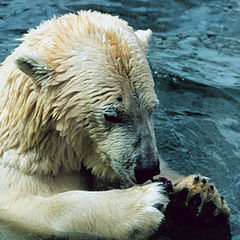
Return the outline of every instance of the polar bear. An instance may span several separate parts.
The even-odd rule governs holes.
[[[81,11],[76,14],[69,14],[43,22],[37,29],[32,29],[23,36],[21,45],[2,63],[0,72],[0,220],[2,233],[17,239],[56,238],[69,238],[75,236],[79,239],[147,239],[164,223],[164,216],[170,203],[177,199],[178,194],[184,192],[186,205],[198,194],[200,203],[194,207],[196,216],[201,215],[201,206],[208,202],[215,203],[213,219],[221,214],[227,222],[229,210],[224,200],[219,195],[215,187],[205,178],[199,175],[194,175],[184,178],[167,168],[161,160],[162,176],[171,175],[174,185],[165,179],[157,181],[154,176],[160,174],[160,158],[157,150],[151,113],[158,104],[150,68],[145,56],[148,41],[151,35],[151,30],[141,30],[135,31],[124,21],[117,17],[90,11]]]

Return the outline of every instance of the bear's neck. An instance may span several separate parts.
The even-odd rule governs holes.
[[[0,146],[2,152],[0,158],[0,164],[20,171],[28,175],[49,176],[58,176],[59,172],[65,172],[67,173],[83,171],[85,173],[90,172],[93,177],[95,186],[98,181],[94,178],[111,179],[114,177],[114,173],[110,165],[105,162],[101,161],[104,156],[97,152],[93,142],[82,132],[78,132],[73,139],[69,139],[66,137],[61,135],[61,133],[55,130],[46,129],[45,131],[42,131],[42,138],[39,138],[39,141],[34,143],[27,148],[26,145],[21,145],[21,141],[11,147],[6,148],[11,145],[6,141]],[[85,175],[89,177],[91,175],[87,174]],[[107,172],[108,176],[105,175]],[[6,146],[4,149],[3,146]]]

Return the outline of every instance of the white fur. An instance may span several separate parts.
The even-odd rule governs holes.
[[[138,162],[131,162],[140,154],[146,158],[145,149],[149,149],[153,159],[158,159],[152,121],[149,113],[158,102],[154,90],[154,85],[150,69],[145,56],[145,48],[152,31],[134,31],[126,22],[106,14],[81,11],[77,15],[71,14],[42,23],[37,29],[32,29],[22,38],[23,42],[3,63],[0,69],[0,201],[0,223],[3,234],[9,235],[9,239],[38,239],[53,235],[57,237],[70,237],[75,236],[79,239],[146,239],[157,229],[164,217],[162,212],[152,206],[161,203],[166,207],[168,199],[159,185],[154,183],[144,186],[125,188],[134,182],[134,168]],[[104,117],[104,111],[112,106],[115,112],[122,111],[131,120],[132,126],[136,131],[129,131],[122,125],[109,128]],[[124,190],[105,190],[112,187],[121,185],[121,181],[125,181]],[[142,137],[141,146],[136,149],[132,146]],[[120,95],[123,103],[116,102]]]

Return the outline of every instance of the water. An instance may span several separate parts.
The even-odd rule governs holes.
[[[33,0],[0,0],[0,61],[4,60],[18,44],[15,39],[20,37],[28,29],[37,25],[43,20],[51,18],[54,14],[59,15],[69,12],[75,12],[81,9],[92,9],[117,15],[126,20],[136,29],[144,29],[151,28],[153,32],[152,42],[149,47],[148,57],[156,83],[156,90],[161,104],[154,115],[158,145],[162,158],[166,159],[171,167],[183,174],[200,173],[210,177],[224,196],[231,209],[231,231],[233,240],[240,239],[240,114],[239,110],[240,94],[240,0],[234,0],[150,0],[133,1],[105,0],[93,1],[55,0],[49,1]]]

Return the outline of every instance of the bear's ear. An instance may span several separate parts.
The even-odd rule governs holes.
[[[145,51],[146,51],[148,43],[151,37],[152,33],[153,32],[149,29],[147,30],[139,30],[135,31],[135,33],[138,39],[144,50]]]
[[[27,75],[31,78],[32,78],[35,83],[36,81],[36,84],[41,85],[41,86],[46,85],[51,76],[52,71],[43,63],[34,57],[24,56],[20,56],[15,59],[15,62],[18,68]]]

